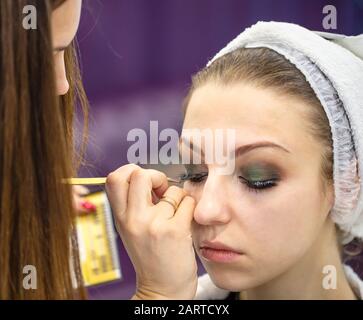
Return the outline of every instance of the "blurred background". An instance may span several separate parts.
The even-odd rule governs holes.
[[[350,35],[363,34],[363,0],[294,0],[152,0],[84,0],[84,5],[78,38],[84,83],[91,105],[89,139],[87,154],[87,164],[81,167],[79,176],[105,176],[111,171],[127,163],[127,149],[133,143],[127,141],[127,134],[131,129],[138,128],[144,129],[148,133],[151,119],[159,122],[159,131],[165,128],[173,128],[180,131],[182,123],[181,102],[187,91],[191,75],[204,67],[210,58],[243,30],[260,20],[293,22],[313,30],[328,31]],[[135,273],[120,240],[118,240],[122,277],[122,281],[89,288],[90,299],[129,299],[135,290]],[[334,5],[337,10],[337,30],[323,30],[322,23],[324,16],[322,12],[325,5]],[[173,169],[161,168],[170,171],[173,175]],[[205,270],[200,266],[200,275]]]

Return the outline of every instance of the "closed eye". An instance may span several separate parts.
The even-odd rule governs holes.
[[[251,191],[259,192],[260,191],[277,186],[277,179],[264,180],[260,181],[252,181],[247,179],[242,176],[239,176],[240,181]]]
[[[257,181],[248,180],[242,176],[239,176],[240,181],[248,188],[248,190],[257,192],[270,188],[277,186],[277,183],[278,179],[274,179]],[[208,172],[201,172],[199,173],[192,174],[190,173],[186,173],[179,176],[180,181],[183,182],[187,181],[193,184],[200,184],[205,181],[208,176]]]
[[[189,181],[191,183],[196,184],[200,183],[204,181],[208,175],[208,173],[206,172],[202,172],[200,173],[194,173],[196,174],[187,173],[180,175],[179,178],[181,182]]]

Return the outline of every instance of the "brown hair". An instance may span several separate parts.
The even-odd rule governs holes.
[[[192,85],[183,103],[183,111],[185,116],[190,99],[196,89],[211,81],[220,84],[230,84],[238,82],[246,82],[261,88],[270,88],[292,97],[300,99],[309,105],[304,115],[307,121],[305,122],[314,138],[321,143],[322,149],[321,175],[322,189],[324,193],[327,186],[333,184],[333,144],[330,126],[325,112],[319,100],[303,74],[291,63],[283,56],[268,48],[240,48],[219,58],[208,67],[204,68],[192,77]],[[340,244],[341,242],[342,232],[336,224],[337,238],[340,247],[341,253],[351,256],[361,252],[363,246],[363,242],[355,241],[354,250],[346,250]]]
[[[65,57],[70,89],[69,93],[61,98],[56,96],[50,21],[52,10],[61,4],[63,0],[1,0],[0,5],[0,62],[1,66],[0,81],[0,208],[0,299],[62,299],[85,298],[85,293],[82,283],[75,229],[75,214],[73,206],[71,189],[68,185],[62,184],[61,179],[74,175],[72,131],[74,109],[78,103],[86,113],[87,106],[76,61],[74,45],[66,50]],[[23,11],[24,5],[34,5],[37,10],[37,30],[26,30],[22,27]],[[23,268],[27,265],[34,265],[37,273],[37,290],[23,289]]]

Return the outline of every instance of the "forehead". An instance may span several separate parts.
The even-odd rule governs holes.
[[[51,22],[52,30],[52,34],[55,46],[65,46],[69,44],[75,36],[78,28],[80,19],[81,11],[82,0],[66,0],[63,4],[53,11],[52,16]]]
[[[293,140],[298,139],[302,140],[304,135],[306,136],[306,126],[303,120],[303,110],[307,107],[304,102],[269,89],[263,89],[241,83],[224,85],[210,83],[203,86],[195,90],[189,102],[183,128],[190,128],[235,129],[239,138],[247,140],[258,138],[271,138],[287,145],[296,142]]]

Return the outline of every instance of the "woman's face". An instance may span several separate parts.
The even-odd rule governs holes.
[[[216,164],[186,166],[187,173],[191,179],[185,182],[184,187],[197,201],[193,224],[193,238],[195,249],[205,268],[217,286],[233,291],[238,291],[255,287],[272,279],[285,272],[302,258],[313,245],[324,225],[328,221],[327,216],[333,204],[333,188],[328,188],[328,195],[324,196],[322,191],[320,167],[321,163],[321,146],[307,132],[302,116],[301,110],[307,107],[303,102],[267,89],[261,89],[241,83],[227,86],[210,83],[195,90],[188,106],[183,129],[236,129],[236,145],[235,172],[230,175],[220,175]],[[242,254],[235,255],[228,261],[217,261],[204,257],[201,248],[203,241],[217,241]],[[243,146],[262,142],[266,145],[243,150]],[[204,179],[198,179],[198,174],[209,173]],[[253,189],[257,186],[264,186],[264,189]],[[275,144],[269,146],[265,143]]]
[[[56,81],[56,89],[58,95],[65,95],[69,89],[69,84],[67,78],[65,66],[64,53],[65,49],[70,45],[76,34],[79,25],[81,10],[82,0],[66,0],[63,4],[53,11],[51,23],[52,25],[52,34],[54,53],[54,61]]]

